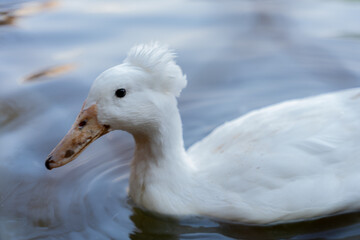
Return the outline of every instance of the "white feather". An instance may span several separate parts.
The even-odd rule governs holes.
[[[150,82],[152,86],[165,92],[170,92],[178,97],[181,91],[187,84],[186,77],[182,73],[181,68],[174,62],[175,54],[165,46],[163,46],[156,42],[148,44],[139,45],[132,48],[129,52],[127,57],[124,62],[137,67],[141,68],[152,75],[153,75],[152,81]]]

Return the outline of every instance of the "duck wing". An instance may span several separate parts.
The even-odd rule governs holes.
[[[256,207],[254,215],[258,211],[259,219],[265,219],[264,213],[268,212],[269,218],[284,220],[309,217],[349,209],[360,208],[360,88],[353,89],[297,100],[289,101],[251,112],[244,116],[227,123],[215,129],[211,134],[192,146],[188,152],[196,167],[199,175],[205,179],[215,188],[225,192],[237,193],[243,200]]]

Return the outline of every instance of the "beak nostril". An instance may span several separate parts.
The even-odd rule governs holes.
[[[78,125],[79,129],[81,129],[87,124],[87,120],[85,120],[81,121]]]

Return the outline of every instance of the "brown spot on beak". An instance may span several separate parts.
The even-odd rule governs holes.
[[[65,158],[71,157],[75,152],[72,150],[67,150],[64,157]]]
[[[97,105],[95,104],[85,109],[84,110],[85,103],[82,109],[74,123],[72,127],[66,135],[50,154],[48,158],[45,163],[46,168],[50,170],[54,168],[62,166],[73,160],[91,143],[100,137],[104,135],[109,132],[110,126],[106,125],[102,125],[98,122],[97,115]]]

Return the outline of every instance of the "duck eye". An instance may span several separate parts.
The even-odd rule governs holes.
[[[119,89],[117,89],[115,93],[116,96],[120,98],[123,98],[126,94],[126,90],[123,88]]]

